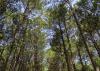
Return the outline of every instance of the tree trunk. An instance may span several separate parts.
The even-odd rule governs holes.
[[[91,54],[90,53],[89,48],[88,50],[88,45],[87,44],[84,36],[82,30],[80,26],[80,24],[75,13],[73,12],[73,16],[75,20],[77,26],[80,33],[80,35],[82,38],[84,44],[87,52],[89,56],[94,69],[94,71],[96,71],[96,67]],[[70,7],[71,11],[73,11],[73,8],[72,7],[69,0],[65,1],[68,2],[68,3]]]
[[[86,71],[86,69],[84,69],[84,65],[82,61],[81,53],[80,52],[80,47],[79,49],[78,45],[76,45],[77,50],[80,61],[82,67],[82,71]]]
[[[91,32],[89,33],[90,35],[90,37],[93,44],[95,48],[96,49],[99,56],[100,58],[100,49],[97,44],[96,41],[95,41],[93,36]]]
[[[73,60],[72,59],[72,52],[71,47],[72,49],[71,44],[67,31],[68,30],[66,26],[65,17],[63,17],[64,26],[66,33],[67,40],[68,46],[68,48],[70,52],[71,58],[70,57],[74,71],[76,70],[76,68]]]
[[[60,30],[61,38],[63,43],[63,47],[65,58],[67,65],[68,71],[73,71],[73,67],[71,61],[69,53],[68,49],[67,51],[66,49],[65,40],[64,42],[63,34],[60,23],[58,23]]]

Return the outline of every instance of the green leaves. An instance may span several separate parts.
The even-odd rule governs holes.
[[[94,57],[96,64],[96,65],[100,67],[100,57],[96,57],[95,59]]]
[[[93,65],[95,66],[100,66],[100,59],[97,54],[94,54],[98,51],[95,48],[91,38],[86,34],[92,33],[94,39],[97,44],[99,44],[99,36],[94,36],[94,35],[99,33],[100,27],[98,14],[97,9],[99,7],[97,3],[99,1],[97,0],[93,0],[93,6],[89,7],[88,2],[90,0],[81,0],[77,3],[77,7],[73,6],[73,10],[70,8],[68,3],[66,3],[60,2],[56,4],[54,1],[55,6],[49,5],[53,7],[46,10],[43,6],[43,4],[45,4],[45,0],[24,0],[16,1],[11,0],[12,2],[11,4],[17,7],[15,4],[22,2],[21,3],[22,6],[20,8],[25,12],[16,12],[9,9],[10,4],[6,4],[6,0],[0,0],[0,19],[3,15],[4,16],[4,20],[3,18],[1,22],[0,20],[0,24],[4,23],[3,30],[0,31],[0,40],[0,45],[2,44],[6,44],[5,47],[0,47],[0,57],[4,59],[5,60],[2,60],[5,65],[4,67],[4,65],[0,63],[0,67],[1,66],[7,70],[15,71],[15,69],[18,69],[18,71],[44,71],[45,68],[46,70],[51,71],[67,71],[67,65],[69,70],[69,71],[73,71],[76,68],[77,71],[81,71],[83,67],[85,70],[84,69],[83,71],[92,71],[93,69],[91,62],[97,65]],[[74,21],[74,13],[77,18]],[[49,32],[45,30],[54,30]],[[90,55],[92,60],[94,61],[90,61]],[[85,64],[84,65],[85,60],[87,60]],[[78,25],[75,23],[79,22]],[[48,0],[46,2],[50,2]],[[52,2],[55,0],[51,0]],[[46,3],[46,4],[50,4],[48,3]],[[5,36],[6,34],[7,38]],[[86,47],[83,46],[87,45],[86,46]],[[25,11],[23,10],[26,9]],[[88,51],[85,50],[87,49]],[[4,71],[6,70],[1,70]]]
[[[4,35],[3,33],[0,33],[0,40],[3,39]]]
[[[7,4],[5,0],[0,0],[0,15],[2,15],[6,10]]]

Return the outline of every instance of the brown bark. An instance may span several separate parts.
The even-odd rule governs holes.
[[[66,50],[65,40],[64,42],[63,33],[61,28],[61,24],[59,23],[58,23],[60,30],[61,38],[63,43],[63,47],[65,58],[67,65],[68,71],[73,71],[73,68],[72,63],[70,57],[69,52],[70,51]]]
[[[73,16],[75,20],[77,26],[80,33],[80,35],[82,38],[83,42],[85,46],[85,48],[90,58],[92,65],[94,69],[94,71],[96,71],[96,67],[91,54],[88,48],[88,46],[86,42],[86,40],[83,34],[82,30],[80,26],[80,24],[75,13],[73,12]],[[69,4],[71,12],[72,11],[73,11],[73,9],[71,5],[69,0],[65,1]]]
[[[84,71],[86,71],[86,69],[84,69],[84,64],[83,64],[81,55],[79,46],[77,44],[76,46],[77,50],[80,61],[82,68],[81,70]]]

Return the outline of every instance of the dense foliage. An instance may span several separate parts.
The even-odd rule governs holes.
[[[0,0],[0,71],[100,71],[100,1],[98,0]]]

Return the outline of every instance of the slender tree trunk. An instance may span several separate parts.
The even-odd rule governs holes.
[[[27,24],[26,25],[26,26],[23,31],[23,35],[22,38],[23,40],[21,45],[20,48],[19,52],[15,60],[16,60],[16,61],[13,68],[14,70],[15,71],[16,69],[17,64],[21,64],[20,63],[19,59],[22,54],[23,56],[25,45],[25,40],[26,36]]]
[[[84,69],[84,65],[82,59],[80,51],[80,47],[79,49],[78,45],[76,45],[77,50],[80,61],[82,67],[82,71],[86,71],[86,69]]]
[[[96,67],[91,54],[90,53],[89,48],[88,50],[88,45],[87,44],[84,36],[81,28],[79,22],[75,13],[73,12],[73,16],[75,20],[77,26],[81,36],[84,44],[87,52],[90,58],[92,65],[94,69],[94,71],[96,71]],[[72,7],[69,0],[65,1],[68,2],[68,3],[70,7],[71,11],[73,11],[73,8]]]
[[[65,19],[65,15],[63,19],[64,25],[64,26],[66,33],[67,40],[68,44],[68,48],[70,51],[71,56],[71,60],[74,71],[76,70],[76,68],[73,60],[72,59],[72,52],[71,47],[72,49],[69,37],[67,31],[68,30],[66,26]]]
[[[73,71],[73,66],[72,68],[71,60],[69,55],[69,51],[67,50],[66,49],[65,40],[64,42],[63,33],[61,28],[60,21],[58,24],[60,29],[61,37],[63,43],[63,47],[65,58],[67,65],[68,71]]]
[[[40,71],[39,63],[38,50],[37,46],[33,47],[35,48],[34,51],[34,71]]]
[[[15,36],[16,34],[19,30],[19,26],[18,26],[15,31],[14,33],[13,31],[13,41],[10,47],[9,53],[6,59],[4,66],[4,70],[2,71],[6,71],[7,66],[8,64],[9,58],[13,50],[13,48],[15,45]],[[2,54],[4,52],[3,50]]]
[[[88,34],[90,34],[91,40],[94,46],[98,53],[98,54],[100,58],[100,49],[97,44],[96,41],[95,41],[93,36],[91,32]]]
[[[87,52],[89,56],[93,66],[94,70],[95,71],[96,71],[95,63],[94,62],[90,52],[88,48],[88,46],[86,42],[85,37],[83,35],[81,28],[75,15],[74,13],[73,15],[74,17],[78,28],[80,32],[80,34],[82,38],[84,44]]]

